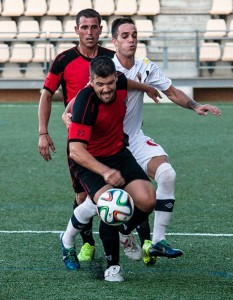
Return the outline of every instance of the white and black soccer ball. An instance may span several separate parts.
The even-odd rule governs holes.
[[[97,210],[98,214],[102,220],[104,222],[109,225],[120,225],[123,223],[127,222],[132,217],[134,210],[134,203],[132,198],[128,193],[121,189],[110,189],[106,191],[99,197],[97,204]]]

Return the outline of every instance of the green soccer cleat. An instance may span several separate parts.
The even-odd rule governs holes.
[[[79,261],[90,261],[94,259],[95,250],[95,246],[91,246],[89,243],[85,243],[81,248],[80,253],[79,251],[78,257]]]
[[[155,243],[157,244],[152,245],[151,249],[149,251],[150,254],[155,256],[159,256],[171,258],[175,258],[180,256],[184,254],[183,253],[180,249],[175,249],[170,246],[166,241],[167,240],[160,240],[162,241]]]
[[[157,256],[155,256],[151,254],[150,255],[150,250],[152,246],[152,242],[149,240],[145,240],[142,248],[143,254],[143,261],[146,266],[154,266],[156,262],[157,258]]]

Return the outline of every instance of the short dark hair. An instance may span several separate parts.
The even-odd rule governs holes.
[[[131,24],[135,25],[135,23],[133,19],[129,17],[119,17],[121,18],[117,18],[114,20],[113,21],[111,25],[111,33],[113,38],[117,38],[117,34],[119,26],[123,24]]]
[[[94,75],[105,78],[111,75],[116,73],[116,68],[114,63],[111,58],[110,58],[106,56],[97,56],[91,61],[90,66],[90,78],[93,79]]]
[[[101,23],[101,17],[100,15],[96,10],[88,8],[89,9],[84,9],[79,12],[76,17],[76,25],[78,26],[80,22],[80,18],[82,17],[89,18],[97,18],[98,20],[99,26]]]

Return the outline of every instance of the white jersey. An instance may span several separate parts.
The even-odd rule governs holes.
[[[167,156],[167,154],[162,147],[149,137],[144,135],[143,131],[141,129],[143,118],[143,104],[144,92],[134,91],[130,90],[128,93],[128,101],[126,102],[127,108],[126,114],[124,120],[124,129],[125,133],[129,135],[129,149],[132,153],[143,170],[147,173],[147,165],[153,156],[154,157],[163,155]],[[171,80],[166,77],[155,63],[151,62],[148,58],[140,59],[136,59],[133,67],[129,70],[124,68],[120,63],[115,53],[113,60],[115,64],[117,70],[125,74],[127,78],[138,81],[139,82],[146,83],[161,91],[167,90],[172,84]]]
[[[155,63],[151,62],[148,58],[140,59],[136,59],[133,67],[129,70],[124,68],[120,63],[115,53],[113,60],[115,64],[117,70],[125,74],[127,78],[138,81],[139,82],[146,83],[161,91],[167,90],[172,84],[171,80],[166,77]],[[124,121],[124,129],[125,133],[129,135],[129,143],[131,144],[134,139],[136,138],[140,131],[142,125],[143,117],[143,104],[144,92],[134,91],[130,90],[128,93],[127,110],[126,115]]]

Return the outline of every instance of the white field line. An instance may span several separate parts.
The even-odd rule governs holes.
[[[29,103],[21,104],[3,103],[5,104],[0,103],[0,106],[5,108],[9,108],[13,107],[22,108],[24,109],[28,107],[29,108],[33,107],[38,108],[38,103]],[[57,108],[62,106],[60,105],[55,103],[54,105],[54,103],[52,104],[54,109],[55,107]]]
[[[197,236],[214,237],[233,237],[233,234],[215,233],[168,233],[165,235],[172,236]],[[62,232],[63,231],[53,231],[49,230],[41,231],[23,230],[19,231],[12,231],[2,230],[1,229],[0,234],[58,234]],[[98,232],[93,232],[94,234],[98,234]],[[135,234],[137,234],[136,232]]]
[[[9,107],[13,107],[22,108],[24,109],[28,107],[34,107],[38,108],[38,103],[30,103],[20,104],[14,103],[16,104],[12,103],[0,103],[0,106],[5,108]],[[53,108],[60,108],[62,103],[62,102],[58,103],[53,103]],[[229,105],[225,104],[220,103],[222,104],[218,105],[222,107],[220,108],[229,108]],[[152,101],[151,99],[151,103],[154,103],[153,99]],[[170,101],[166,102],[168,103],[172,102]],[[149,99],[149,101],[148,104],[150,101]],[[164,103],[167,101],[163,102]],[[162,102],[161,103],[162,105]]]

